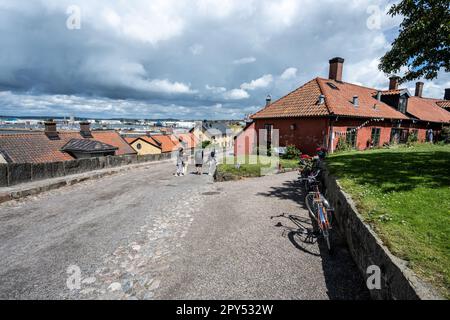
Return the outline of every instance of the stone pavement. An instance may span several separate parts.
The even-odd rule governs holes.
[[[0,298],[7,299],[219,299],[341,299],[369,298],[364,285],[342,241],[336,236],[337,253],[331,257],[317,241],[305,242],[311,225],[306,211],[302,208],[295,172],[236,182],[213,183],[212,177],[191,175],[180,177],[173,177],[174,166],[170,163],[161,163],[144,168],[138,168],[96,180],[92,180],[0,205]],[[79,290],[69,290],[66,282],[74,277],[66,272],[70,266],[77,266],[81,272],[81,286]]]

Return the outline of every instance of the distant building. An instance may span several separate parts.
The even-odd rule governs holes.
[[[196,138],[201,141],[210,141],[211,143],[223,148],[232,148],[234,144],[234,132],[226,123],[217,121],[203,121],[198,123],[195,127],[190,130],[190,133],[193,133]]]
[[[181,134],[174,134],[166,135],[160,134],[148,136],[130,137],[124,138],[130,145],[139,155],[152,154],[168,153],[177,151],[181,148],[187,150],[191,150],[198,146],[199,142],[192,133],[185,133]]]
[[[161,143],[157,141],[151,137],[147,136],[139,136],[141,137],[136,137],[124,138],[137,153],[139,155],[157,154],[161,154],[162,152],[162,148]]]
[[[45,123],[45,130],[38,132],[11,134],[0,134],[0,153],[7,163],[40,163],[64,161],[89,157],[96,157],[112,155],[118,155],[137,154],[122,137],[117,132],[112,130],[102,131],[91,131],[89,122],[84,122],[80,123],[80,131],[57,131],[57,127],[55,122],[51,121]]]

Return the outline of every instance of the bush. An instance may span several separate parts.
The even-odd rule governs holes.
[[[440,139],[440,141],[443,141],[445,143],[450,143],[450,127],[444,127],[441,132]]]
[[[286,147],[286,152],[282,156],[283,159],[298,159],[301,154],[301,152],[297,147],[293,145],[290,145]]]
[[[418,137],[417,132],[413,132],[415,133],[410,133],[408,136],[408,138],[406,144],[407,146],[411,146],[415,144],[418,140]]]
[[[337,147],[336,146],[336,151],[348,151],[352,149],[351,145],[346,141],[346,138],[341,136],[341,137],[338,138]]]

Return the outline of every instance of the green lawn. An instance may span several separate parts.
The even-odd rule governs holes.
[[[421,144],[408,148],[403,146],[390,149],[382,149],[359,152],[348,152],[331,155],[327,160],[330,170],[339,180],[342,186],[354,199],[361,213],[367,221],[375,229],[392,253],[409,262],[409,266],[421,277],[432,283],[446,298],[450,298],[450,145],[439,146],[427,144]]]
[[[227,158],[225,164],[219,164],[217,169],[219,174],[224,173],[232,174],[237,177],[257,177],[261,176],[263,172],[263,168],[270,168],[272,163],[272,167],[277,169],[278,167],[276,162],[271,162],[271,158],[264,156],[243,156],[238,158],[231,157]],[[295,160],[279,159],[281,164],[283,168],[288,169],[299,168],[299,160]],[[235,165],[239,162],[239,168]],[[273,158],[272,161],[276,161]]]

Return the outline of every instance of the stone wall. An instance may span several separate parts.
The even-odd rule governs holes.
[[[171,158],[172,153],[163,153],[165,154],[145,155],[140,156],[136,155],[112,156],[96,158],[91,158],[79,159],[61,162],[44,163],[34,164],[25,163],[21,164],[0,164],[0,187],[6,187],[29,182],[65,176],[97,170],[108,168],[112,168],[127,165],[140,163],[167,160]]]
[[[441,297],[429,286],[421,281],[407,266],[406,262],[392,255],[369,225],[365,223],[350,196],[345,193],[341,188],[338,182],[328,171],[324,164],[322,177],[325,190],[326,197],[335,211],[335,220],[340,231],[344,235],[351,254],[357,266],[365,280],[373,273],[367,274],[367,268],[372,265],[378,266],[381,271],[381,288],[370,290],[371,298],[376,299],[415,300],[422,299],[441,299]]]

